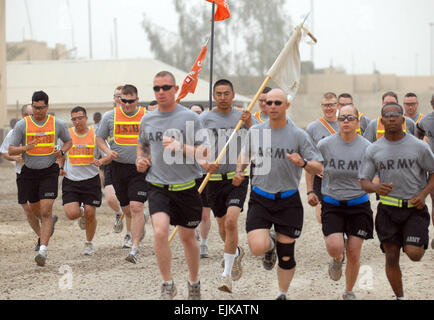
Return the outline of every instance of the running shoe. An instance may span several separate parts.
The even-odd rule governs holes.
[[[35,260],[38,266],[44,266],[46,261],[47,255],[47,251],[45,250],[39,250],[39,251],[36,257],[35,256]]]
[[[232,273],[231,273],[233,282],[234,281],[236,281],[240,279],[242,275],[242,267],[241,263],[244,255],[244,251],[242,247],[238,245],[239,255],[235,258],[234,263],[232,269]]]
[[[222,275],[220,284],[218,287],[219,290],[222,291],[230,293],[232,293],[232,278],[228,276],[223,276]]]
[[[332,280],[337,281],[341,278],[342,274],[342,269],[343,261],[341,262],[339,262],[334,259],[333,258],[329,265],[329,275]]]
[[[273,249],[270,250],[266,252],[262,258],[263,267],[267,270],[272,270],[275,264],[277,259],[276,250],[276,237],[275,232],[271,232],[270,230],[270,237],[274,244]]]
[[[343,300],[357,300],[356,295],[351,291],[347,292],[345,292],[342,297],[343,297]]]
[[[133,247],[130,251],[128,255],[125,260],[132,263],[136,264],[136,263],[138,259],[139,251],[137,247]]]
[[[52,217],[53,225],[52,223],[52,228],[51,232],[50,237],[54,234],[55,228],[55,224],[56,224],[58,220],[58,216],[55,214],[53,214]]]
[[[191,285],[189,281],[187,281],[188,283],[188,300],[201,300],[200,284],[200,280],[197,284],[194,285]]]
[[[176,287],[174,283],[171,284],[163,283],[161,287],[161,293],[160,300],[173,300],[177,293],[177,291]]]
[[[131,235],[127,233],[124,238],[123,247],[124,248],[132,248],[132,237]]]
[[[86,241],[85,244],[82,254],[85,255],[89,256],[94,254],[94,250],[93,243],[88,241]]]
[[[209,257],[208,246],[205,244],[201,244],[200,247],[200,258],[207,258]]]

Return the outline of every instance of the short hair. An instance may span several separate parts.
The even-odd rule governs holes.
[[[37,91],[33,93],[32,98],[32,102],[44,101],[44,102],[47,106],[49,102],[49,98],[47,94],[43,91]]]
[[[339,111],[339,115],[340,115],[342,108],[347,107],[352,107],[355,112],[355,114],[357,117],[358,120],[359,118],[359,112],[357,108],[353,105],[346,105],[342,107]]]
[[[121,85],[117,87],[116,86],[115,91],[121,91],[122,90],[124,86],[122,85]]]
[[[265,87],[262,93],[262,94],[266,94],[272,90],[272,88],[271,88],[267,86],[268,87]]]
[[[338,101],[340,98],[344,98],[351,99],[352,103],[353,101],[353,97],[348,93],[343,93],[338,96]]]
[[[417,95],[414,93],[410,92],[408,93],[403,97],[406,98],[411,97],[415,97],[417,100]]]
[[[154,100],[150,102],[149,105],[149,106],[153,106],[158,104],[159,103],[155,100]]]
[[[199,103],[195,104],[194,104],[189,107],[190,110],[193,106],[197,106],[200,107],[203,112],[204,110],[204,108],[202,104],[197,104]]]
[[[74,107],[71,111],[71,115],[72,113],[83,112],[84,115],[87,116],[87,113],[85,108],[81,106],[78,106]]]
[[[30,107],[33,105],[29,104],[24,104],[26,105],[23,105],[21,109],[21,114],[23,115],[27,115],[25,116],[29,115],[27,111],[27,110],[30,105]]]
[[[138,91],[136,87],[133,85],[127,84],[125,85],[124,85],[121,91],[121,94],[126,95],[138,95]]]
[[[176,85],[176,81],[174,76],[171,72],[167,71],[161,71],[157,73],[154,77],[155,80],[155,78],[166,77],[170,77],[172,80],[174,85]]]
[[[393,97],[395,98],[398,103],[398,100],[399,102],[398,97],[396,93],[392,91],[387,91],[389,92],[384,93],[382,97],[382,101],[384,101],[385,98],[389,96]]]
[[[101,120],[102,116],[100,112],[95,112],[93,116],[93,119],[95,123],[99,123]]]
[[[382,107],[381,112],[381,114],[382,116],[385,108],[390,106],[394,106],[400,109],[400,113],[403,115],[404,114],[404,110],[402,106],[397,103],[388,103]]]
[[[337,100],[337,97],[335,93],[331,92],[327,92],[323,95],[323,99],[333,99],[333,98]]]
[[[225,79],[221,79],[217,81],[216,81],[213,88],[213,91],[215,91],[216,87],[220,86],[225,85],[230,87],[233,92],[234,90],[233,84],[229,80]]]

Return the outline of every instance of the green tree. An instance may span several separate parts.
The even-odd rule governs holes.
[[[214,71],[217,76],[236,75],[255,75],[262,76],[272,64],[288,39],[291,31],[291,22],[289,16],[284,11],[284,0],[251,0],[247,1],[228,1],[232,17],[224,21],[215,23],[214,56]],[[202,46],[210,34],[211,4],[204,1],[202,5],[198,6],[198,2],[192,3],[185,0],[174,0],[173,3],[178,14],[178,35],[172,34],[160,26],[153,24],[145,14],[142,25],[155,58],[186,71],[190,69]],[[206,78],[209,74],[209,59],[200,76]]]

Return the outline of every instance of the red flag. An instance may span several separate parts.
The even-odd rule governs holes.
[[[215,2],[217,6],[217,9],[214,18],[215,21],[222,21],[230,17],[230,13],[227,0],[205,0],[208,2]]]
[[[194,93],[198,82],[198,77],[202,69],[205,58],[206,58],[207,48],[206,44],[205,44],[202,49],[193,66],[188,74],[184,80],[181,90],[176,101],[178,104],[181,99],[182,99],[189,93]]]

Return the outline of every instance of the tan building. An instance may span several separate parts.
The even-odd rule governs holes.
[[[113,107],[113,92],[116,87],[123,84],[134,84],[138,89],[140,102],[146,104],[155,99],[153,89],[153,76],[160,71],[165,70],[172,72],[180,86],[188,73],[153,59],[127,59],[125,60],[65,60],[51,61],[7,62],[7,103],[8,107],[7,112],[8,122],[20,115],[18,110],[23,104],[30,103],[31,97],[34,91],[43,90],[50,96],[50,111],[66,121],[70,118],[70,110],[75,106],[80,105],[86,107],[91,115],[97,111],[103,113]],[[187,95],[182,102],[187,105],[193,102],[205,102],[209,100],[209,85],[207,81],[199,80],[195,93]],[[250,102],[249,98],[237,94],[235,100],[237,105],[245,106]]]
[[[64,44],[56,44],[55,48],[49,48],[46,42],[41,42],[33,40],[26,40],[22,42],[7,42],[8,61],[29,61],[60,60],[67,59],[69,53]]]

